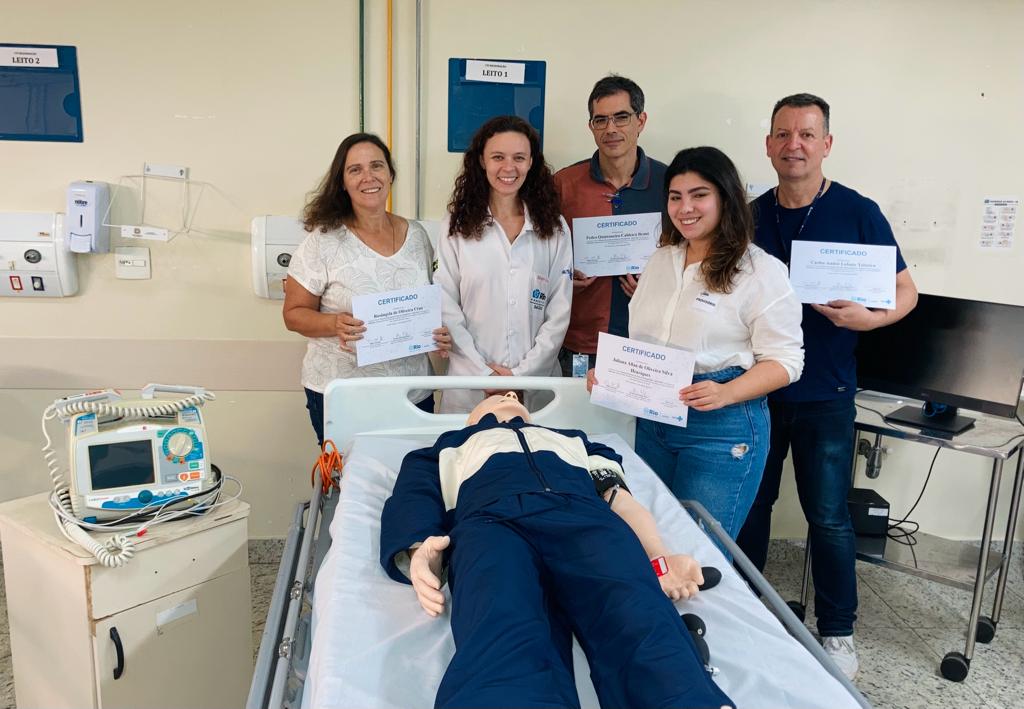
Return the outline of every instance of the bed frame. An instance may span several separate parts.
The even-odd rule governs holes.
[[[617,433],[632,446],[634,440],[635,418],[591,404],[582,379],[526,377],[396,377],[334,380],[325,391],[325,439],[332,439],[346,455],[356,436],[381,436],[422,437],[428,446],[440,433],[464,426],[464,414],[428,414],[416,408],[406,397],[409,390],[498,388],[551,391],[555,399],[532,415],[532,422],[549,427],[583,429],[587,434]],[[298,503],[289,529],[261,640],[246,709],[300,709],[311,645],[310,633],[313,590],[317,573],[331,543],[329,531],[338,499],[337,494],[323,493],[317,480],[308,502]],[[789,632],[865,709],[871,709],[867,700],[843,674],[783,600],[706,509],[696,501],[681,501],[707,534],[728,550],[737,566]]]

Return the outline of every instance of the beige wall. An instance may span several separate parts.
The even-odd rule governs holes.
[[[191,232],[165,244],[151,241],[153,280],[141,282],[115,280],[112,255],[80,256],[81,293],[64,301],[0,301],[0,444],[0,500],[45,489],[37,420],[42,408],[58,395],[100,386],[138,387],[149,380],[200,383],[221,394],[208,411],[216,460],[245,483],[254,536],[281,535],[293,501],[304,495],[312,448],[297,373],[303,342],[282,328],[278,303],[256,299],[249,285],[248,222],[255,214],[295,214],[327,166],[340,138],[358,128],[357,2],[320,0],[158,4],[108,0],[100,10],[63,0],[40,0],[5,15],[3,41],[72,44],[78,47],[86,141],[79,145],[0,142],[0,211],[62,210],[66,183],[83,178],[112,182],[140,171],[144,161],[188,164],[195,180],[208,182]],[[893,222],[922,291],[1024,304],[1021,248],[989,255],[976,248],[982,196],[1024,194],[1018,163],[1024,140],[1015,123],[1024,112],[1020,43],[1024,5],[996,0],[977,3],[792,0],[776,4],[672,2],[429,0],[424,3],[423,213],[414,215],[414,2],[394,0],[394,145],[399,172],[394,209],[407,216],[441,217],[459,158],[446,152],[447,60],[451,56],[547,60],[546,157],[555,168],[585,157],[594,149],[586,124],[586,97],[594,80],[609,70],[633,77],[647,91],[649,122],[641,143],[663,161],[688,144],[713,144],[727,150],[749,181],[771,182],[773,175],[762,147],[771,105],[778,96],[804,90],[820,93],[832,103],[835,144],[827,174],[875,198]],[[916,515],[926,530],[958,538],[979,536],[987,465],[953,452],[941,454],[928,492]],[[385,133],[385,1],[367,0],[367,129]],[[895,443],[878,486],[900,512],[913,503],[931,456],[923,448]],[[792,485],[786,486],[774,530],[783,537],[803,534]],[[170,220],[178,195],[165,184],[153,192],[153,221]],[[112,217],[130,221],[137,205],[125,199]]]

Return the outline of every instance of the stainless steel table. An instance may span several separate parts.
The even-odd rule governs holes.
[[[974,427],[954,436],[936,431],[921,430],[887,422],[882,417],[911,402],[861,392],[857,396],[857,414],[854,431],[874,434],[874,445],[878,447],[883,437],[890,437],[963,452],[991,459],[992,465],[980,548],[922,533],[915,533],[917,544],[913,547],[895,543],[885,544],[884,555],[858,545],[858,559],[972,591],[973,597],[964,650],[947,653],[940,664],[940,672],[948,680],[961,681],[967,677],[976,642],[989,643],[994,637],[1002,609],[1024,477],[1024,427],[1016,419],[1007,419],[971,412],[964,413],[975,419]],[[1004,463],[1016,454],[1017,460],[1002,552],[991,551],[991,541]],[[788,604],[802,619],[809,595],[810,557],[808,540],[800,601]],[[998,577],[991,616],[981,616],[985,583],[998,571]],[[855,471],[856,445],[851,474]]]

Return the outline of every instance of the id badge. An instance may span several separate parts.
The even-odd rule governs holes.
[[[721,293],[713,293],[703,289],[695,298],[691,306],[693,310],[701,312],[714,313],[721,297]]]
[[[572,354],[572,376],[575,378],[586,378],[589,367],[589,357],[585,354]]]

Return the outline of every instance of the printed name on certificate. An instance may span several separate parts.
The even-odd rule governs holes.
[[[437,346],[433,339],[433,330],[441,326],[441,289],[439,285],[429,285],[420,287],[352,297],[352,315],[363,322],[366,328],[362,339],[355,342],[357,363],[359,367],[437,350]]]
[[[572,225],[574,268],[587,276],[640,275],[657,246],[661,233],[661,214],[656,212],[637,214],[575,218]]]
[[[676,426],[686,427],[688,408],[679,398],[679,390],[692,383],[695,355],[690,351],[656,345],[599,332],[595,377],[598,381],[592,388],[591,403],[635,416]]]

